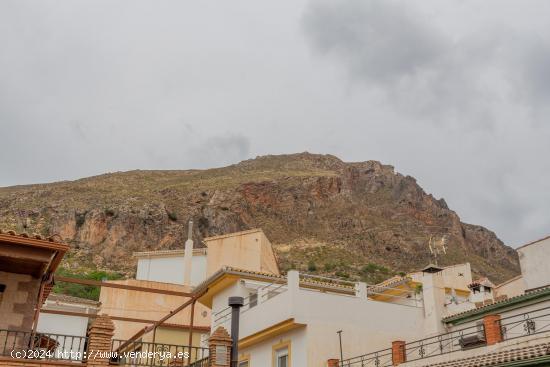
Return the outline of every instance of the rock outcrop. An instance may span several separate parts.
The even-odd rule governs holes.
[[[177,171],[137,171],[113,173],[68,182],[0,188],[0,226],[5,229],[40,233],[46,235],[56,233],[72,245],[71,255],[66,258],[64,267],[82,269],[109,269],[132,275],[135,263],[130,254],[135,251],[182,248],[186,221],[191,218],[196,222],[194,237],[198,244],[204,237],[252,228],[261,227],[274,244],[282,268],[299,268],[317,273],[373,281],[398,272],[418,269],[432,261],[428,243],[446,243],[447,253],[438,260],[443,264],[469,261],[477,274],[489,276],[496,283],[520,272],[515,251],[502,243],[493,232],[479,226],[462,223],[456,213],[448,208],[444,200],[425,193],[414,178],[396,173],[392,167],[375,161],[346,163],[333,156],[304,153],[291,155],[265,156],[220,169]]]

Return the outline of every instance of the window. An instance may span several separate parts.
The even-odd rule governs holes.
[[[273,346],[273,367],[291,367],[291,346],[290,341],[285,341]]]
[[[241,355],[239,358],[238,367],[250,367],[250,355],[248,354],[244,355]]]
[[[285,347],[276,351],[276,367],[288,367],[288,348]]]

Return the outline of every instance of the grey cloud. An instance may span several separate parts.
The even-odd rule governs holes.
[[[547,234],[550,229],[550,176],[549,79],[550,37],[548,30],[549,1],[545,0],[459,0],[298,0],[263,2],[252,0],[217,1],[75,0],[1,0],[0,5],[0,119],[0,186],[74,179],[110,171],[138,169],[183,169],[222,166],[258,155],[308,151],[334,154],[348,161],[379,160],[417,178],[425,190],[445,199],[464,221],[484,225],[493,230],[507,243],[516,244]]]
[[[303,18],[303,25],[305,30],[315,47],[322,52],[341,59],[348,67],[352,76],[364,78],[373,82],[396,82],[402,78],[411,77],[433,64],[445,51],[444,40],[417,14],[407,7],[400,6],[390,0],[350,0],[340,1],[320,0],[311,2]]]
[[[187,150],[186,154],[194,161],[202,167],[211,167],[229,165],[249,158],[250,154],[250,140],[245,136],[241,134],[227,133],[228,134],[208,137]]]
[[[412,2],[392,0],[341,0],[333,1],[310,1],[302,20],[303,28],[311,46],[317,52],[338,61],[348,73],[351,83],[361,83],[370,89],[382,92],[387,101],[409,118],[467,129],[493,129],[499,116],[496,111],[507,103],[515,102],[514,91],[521,90],[528,94],[525,101],[532,110],[545,109],[544,105],[536,102],[542,98],[546,100],[550,94],[550,45],[545,42],[534,42],[525,37],[520,39],[521,49],[513,42],[523,36],[505,27],[475,30],[473,34],[460,37],[452,36],[433,21],[417,12]]]

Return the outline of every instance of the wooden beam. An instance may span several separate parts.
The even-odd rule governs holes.
[[[100,315],[94,314],[77,312],[57,310],[41,309],[40,313],[46,314],[50,314],[70,316],[91,318],[95,318]],[[158,320],[153,320],[134,318],[130,318],[118,316],[114,316],[108,315],[113,320],[118,321],[140,323],[153,324]],[[173,328],[183,329],[187,330],[190,329],[190,325],[180,325],[176,324],[164,323],[162,326]],[[193,326],[193,330],[204,331],[209,331],[211,327],[203,326]]]
[[[94,280],[73,278],[60,276],[56,276],[55,279],[57,281],[85,285],[103,287],[114,288],[144,292],[154,293],[186,297],[192,297],[192,293],[169,290],[165,290],[161,289],[136,286],[114,283],[105,282]]]
[[[194,302],[208,291],[208,287],[201,292],[195,295],[190,299],[183,304],[178,307],[151,325],[146,327],[139,331],[117,348],[117,351],[122,349],[143,335],[149,332],[158,326],[163,324],[167,320],[169,319],[182,310]]]

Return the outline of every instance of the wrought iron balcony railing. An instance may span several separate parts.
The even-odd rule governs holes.
[[[39,359],[79,361],[85,361],[87,357],[86,354],[88,338],[84,336],[78,336],[26,331],[21,331],[0,329],[0,355],[20,359]]]
[[[499,321],[502,333],[503,340],[507,340],[544,332],[550,332],[550,307],[546,307],[544,308],[540,308],[529,312],[502,318]]]
[[[466,328],[411,342],[405,344],[405,351],[406,361],[411,361],[454,352],[485,346],[486,344],[485,332],[483,323]]]
[[[392,366],[392,348],[381,350],[374,352],[350,358],[340,361],[340,367],[379,367]]]
[[[169,367],[204,367],[208,365],[208,358],[209,352],[208,348],[185,345],[180,345],[161,343],[157,343],[138,341],[134,341],[128,344],[125,340],[113,339],[111,346],[111,364],[138,366]]]

